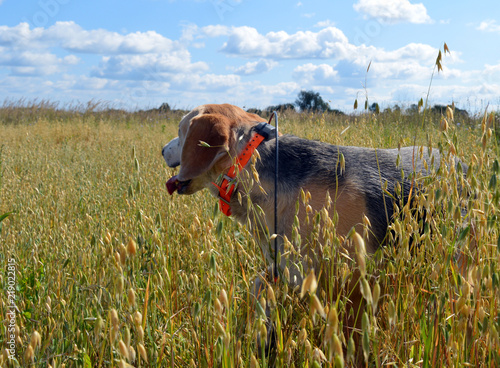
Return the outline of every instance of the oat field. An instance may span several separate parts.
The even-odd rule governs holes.
[[[428,190],[418,195],[416,211],[400,206],[401,216],[392,224],[389,245],[365,259],[362,291],[366,306],[359,313],[360,329],[346,333],[343,325],[346,295],[335,295],[330,287],[309,292],[301,299],[294,285],[271,284],[261,301],[255,302],[250,294],[253,280],[267,265],[247,226],[237,224],[216,211],[217,201],[204,191],[191,196],[169,196],[163,183],[176,172],[166,166],[161,155],[162,146],[175,136],[182,113],[126,112],[91,106],[63,108],[49,102],[21,103],[0,107],[0,285],[0,367],[341,367],[346,366],[380,367],[500,367],[500,183],[500,124],[494,112],[467,119],[450,110],[444,115],[428,112],[405,114],[400,111],[347,115],[280,113],[281,132],[342,145],[355,145],[384,148],[420,144],[457,156],[470,167],[464,178],[445,166],[422,179]],[[353,240],[337,238],[334,225],[319,214],[310,214],[332,241],[324,245],[325,260],[334,271],[325,284],[342,286],[361,264],[344,256],[343,246]],[[265,354],[257,343],[257,336],[266,337],[267,327],[263,311],[269,307],[276,336],[274,352]],[[420,225],[417,214],[424,209],[433,214]]]

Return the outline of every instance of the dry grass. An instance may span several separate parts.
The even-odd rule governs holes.
[[[7,290],[7,259],[15,259],[17,316],[16,361],[7,359],[7,326],[0,335],[0,365],[48,367],[135,367],[198,366],[202,367],[331,366],[348,366],[366,359],[366,366],[500,366],[500,277],[498,157],[500,152],[495,138],[494,115],[477,118],[471,125],[448,118],[446,132],[441,116],[427,114],[422,131],[422,114],[407,116],[398,112],[350,117],[286,113],[280,117],[281,131],[337,144],[387,147],[416,144],[437,147],[445,153],[454,152],[470,166],[470,172],[462,183],[471,196],[456,191],[456,176],[441,170],[424,181],[429,191],[418,198],[418,210],[426,208],[433,214],[422,235],[416,218],[401,205],[402,217],[393,225],[392,245],[367,259],[364,291],[367,307],[359,313],[362,320],[359,347],[342,330],[344,296],[338,297],[328,288],[301,299],[284,284],[273,285],[256,308],[250,297],[251,282],[266,265],[248,230],[215,212],[216,201],[205,192],[190,196],[168,196],[163,182],[174,173],[164,163],[160,153],[162,145],[176,135],[179,115],[151,115],[92,109],[59,110],[55,105],[41,103],[26,107],[13,104],[0,108],[0,214],[14,212],[1,222],[0,247],[0,290]],[[345,283],[359,265],[340,256],[334,224],[318,215],[310,217],[330,241],[324,250],[332,269],[330,285]],[[267,333],[261,308],[265,304],[270,306],[278,337],[274,354],[267,358],[257,349],[256,336]],[[455,270],[453,257],[458,247],[470,255],[469,274],[464,278]],[[0,313],[4,321],[8,312],[6,296],[2,291]],[[410,251],[409,237],[419,237],[420,248]],[[467,247],[473,237],[477,243],[477,253]]]

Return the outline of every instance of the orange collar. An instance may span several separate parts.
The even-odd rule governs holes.
[[[260,123],[255,129],[253,136],[242,151],[238,156],[234,164],[228,170],[227,174],[223,175],[221,184],[211,183],[219,189],[219,210],[229,217],[231,214],[230,200],[236,186],[236,177],[247,164],[256,148],[276,129],[273,126],[267,123]]]

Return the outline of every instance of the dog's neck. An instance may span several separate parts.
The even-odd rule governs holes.
[[[275,127],[265,123],[260,123],[249,130],[249,138],[243,139],[248,134],[237,134],[238,143],[246,140],[246,145],[241,149],[239,149],[239,153],[233,164],[222,177],[219,183],[211,183],[218,189],[219,207],[221,212],[228,216],[232,215],[231,204],[231,200],[236,188],[241,180],[244,169],[251,159],[258,146],[265,140],[269,139],[273,134],[275,137]],[[236,144],[237,148],[241,144]]]

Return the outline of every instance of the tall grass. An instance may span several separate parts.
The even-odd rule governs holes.
[[[175,172],[167,168],[160,154],[163,144],[176,135],[180,114],[134,113],[89,107],[69,109],[48,102],[24,103],[0,107],[1,165],[0,214],[12,213],[1,222],[0,282],[2,293],[0,315],[6,320],[7,259],[16,259],[16,360],[10,360],[6,351],[7,327],[0,327],[0,366],[45,367],[159,367],[198,366],[202,367],[331,366],[500,366],[500,303],[499,186],[499,149],[495,134],[495,117],[488,114],[469,123],[435,114],[426,114],[426,131],[418,134],[416,143],[458,155],[470,168],[464,180],[446,167],[423,179],[428,190],[417,197],[417,207],[433,213],[422,233],[418,218],[401,205],[401,215],[393,225],[390,245],[365,260],[364,308],[360,313],[360,330],[346,335],[343,328],[345,297],[333,294],[334,285],[342,287],[360,265],[342,256],[343,242],[336,236],[334,224],[321,214],[311,214],[311,220],[329,243],[322,252],[332,271],[328,280],[317,280],[326,286],[302,298],[284,283],[270,285],[258,304],[251,299],[252,280],[266,267],[259,248],[246,228],[216,213],[216,201],[205,192],[190,196],[168,196],[163,183]],[[356,145],[382,148],[413,144],[416,129],[422,126],[422,114],[407,115],[397,112],[349,116],[285,113],[279,118],[282,132],[343,145]],[[276,334],[275,352],[266,357],[256,340],[267,335],[265,308],[269,305]],[[455,250],[463,249],[467,272],[459,273]],[[409,239],[417,237],[420,247],[410,250]],[[457,179],[465,190],[457,190]]]

